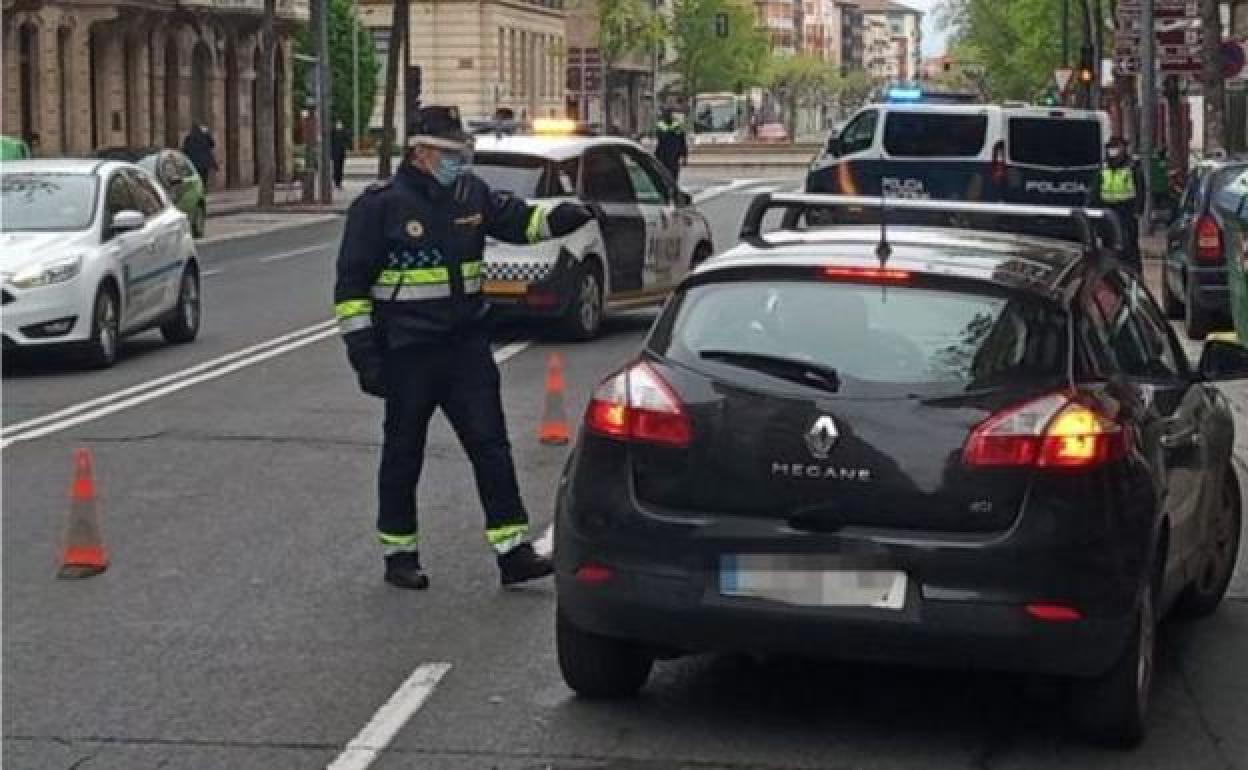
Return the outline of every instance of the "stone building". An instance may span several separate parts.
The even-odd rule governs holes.
[[[411,39],[407,54],[407,66],[420,69],[421,103],[456,105],[466,118],[491,116],[499,108],[510,108],[517,117],[551,117],[564,115],[564,70],[567,45],[565,10],[561,0],[412,0],[409,24]],[[385,58],[391,54],[390,37],[393,4],[389,0],[360,0],[361,23],[371,31],[381,63],[381,71],[370,130],[378,134],[383,124]],[[410,80],[401,76],[395,115],[396,135],[403,136],[404,85]]]
[[[39,156],[82,156],[107,147],[179,146],[193,123],[206,125],[215,137],[218,167],[214,187],[254,185],[257,153],[255,84],[263,0],[3,0],[3,133],[15,136],[39,135]],[[279,180],[292,172],[291,127],[292,34],[308,17],[308,0],[277,0],[279,47],[275,68],[275,95],[277,139],[271,151],[276,156]]]

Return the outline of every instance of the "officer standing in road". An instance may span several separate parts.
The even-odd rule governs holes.
[[[674,180],[679,180],[681,164],[687,161],[688,149],[684,128],[679,122],[674,119],[672,110],[664,107],[660,119],[656,125],[656,143],[655,154],[657,158],[670,172]]]
[[[413,590],[429,587],[418,553],[416,489],[422,467],[428,424],[436,408],[443,409],[471,462],[486,521],[486,538],[495,551],[504,586],[550,575],[553,566],[530,545],[528,516],[520,496],[501,404],[499,372],[492,355],[487,320],[488,307],[481,293],[485,237],[523,244],[566,235],[588,222],[593,215],[580,204],[564,203],[551,208],[528,204],[508,194],[493,191],[464,168],[471,161],[471,142],[454,107],[422,107],[418,127],[399,170],[391,180],[372,185],[349,209],[338,261],[334,300],[349,359],[364,392],[385,399],[384,439],[379,477],[378,535],[385,552],[385,581]]]
[[[1122,225],[1124,241],[1122,252],[1122,260],[1137,271],[1143,269],[1139,250],[1138,217],[1142,212],[1145,187],[1139,170],[1131,161],[1126,140],[1116,135],[1107,142],[1105,164],[1095,181],[1092,192],[1092,205],[1107,208],[1116,213]]]

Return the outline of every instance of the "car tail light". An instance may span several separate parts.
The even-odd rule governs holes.
[[[1047,603],[1033,603],[1026,605],[1025,610],[1029,616],[1035,619],[1047,622],[1070,622],[1082,619],[1082,615],[1078,609],[1063,604]]]
[[[1020,467],[1088,469],[1125,456],[1127,443],[1126,428],[1063,394],[1054,394],[1007,409],[989,418],[973,430],[963,450],[964,463],[973,467]]]
[[[639,362],[610,377],[597,388],[592,397],[585,418],[586,427],[593,432],[613,438],[678,447],[688,447],[692,434],[691,425],[683,406],[670,387],[650,365]]]
[[[991,178],[994,184],[1001,185],[1005,183],[1006,179],[1006,175],[1005,146],[1004,142],[999,141],[993,146],[993,151],[991,167]]]
[[[877,282],[900,283],[908,282],[911,275],[909,271],[898,269],[871,267],[826,267],[821,270],[822,277],[829,279],[862,282]]]
[[[1222,241],[1220,229],[1215,219],[1209,215],[1204,215],[1198,220],[1195,231],[1196,235],[1196,257],[1199,262],[1214,263],[1220,261],[1222,257]]]
[[[575,579],[579,582],[586,585],[601,585],[610,581],[612,577],[612,571],[608,567],[596,563],[590,562],[584,564],[578,568],[575,574]]]

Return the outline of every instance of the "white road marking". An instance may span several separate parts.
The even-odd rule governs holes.
[[[533,543],[534,548],[540,555],[548,557],[553,553],[553,544],[554,528],[553,524],[547,527],[542,534]]]
[[[496,363],[502,363],[527,349],[533,344],[531,340],[523,340],[510,343],[495,351],[493,356]]]
[[[258,262],[265,263],[283,260],[308,254],[326,251],[334,247],[336,243],[330,242],[300,249],[277,253],[260,258]]]
[[[714,198],[722,196],[734,191],[759,183],[766,180],[752,179],[737,179],[725,184],[707,188],[701,192],[693,196],[693,203],[702,203]]]
[[[209,277],[223,274],[225,271],[221,269],[211,269],[209,270],[205,270],[201,272],[201,276],[205,277]]]
[[[443,677],[452,668],[450,663],[427,663],[418,667],[375,714],[369,722],[347,745],[343,752],[328,766],[326,770],[366,770],[390,743],[401,728],[423,705]]]

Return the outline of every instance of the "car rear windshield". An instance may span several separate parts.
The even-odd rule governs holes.
[[[547,166],[546,159],[531,156],[490,153],[475,153],[471,171],[486,183],[492,190],[509,192],[519,197],[526,198],[538,197],[545,194],[544,174]]]
[[[1230,216],[1248,217],[1246,197],[1248,197],[1248,164],[1230,166],[1220,170],[1215,174],[1211,182],[1211,203]]]
[[[1016,163],[1057,168],[1090,167],[1100,165],[1102,148],[1101,127],[1097,120],[1041,117],[1013,117],[1008,120],[1008,159]]]
[[[94,219],[97,182],[95,175],[64,173],[6,173],[0,176],[0,231],[73,231],[87,229]]]
[[[808,362],[836,372],[838,394],[859,397],[935,396],[1060,379],[1065,369],[1065,319],[1060,310],[1022,293],[969,292],[941,288],[797,280],[733,280],[692,286],[670,305],[649,343],[653,352],[699,370],[726,373],[724,352]]]
[[[891,112],[887,115],[884,131],[883,147],[891,157],[978,157],[984,148],[988,123],[987,115],[962,114]]]

